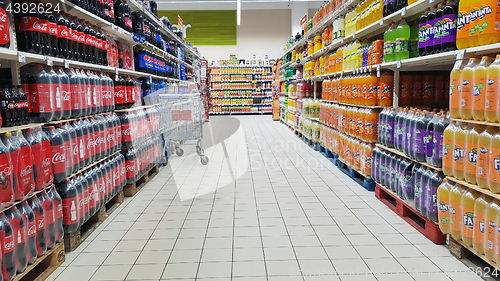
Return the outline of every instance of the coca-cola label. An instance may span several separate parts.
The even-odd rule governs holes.
[[[13,188],[12,175],[12,163],[9,154],[5,153],[0,155],[0,196],[1,202],[13,202],[14,200]]]
[[[64,173],[66,171],[65,154],[65,149],[64,142],[63,144],[57,145],[53,145],[51,146],[51,150],[52,158],[51,158],[53,173],[56,174]]]
[[[28,219],[26,219],[28,227],[27,230],[27,234],[28,238],[30,238],[36,235],[36,220],[28,221]]]
[[[45,212],[43,215],[38,212],[39,211],[34,211],[36,219],[36,222],[37,232],[39,231],[43,231],[45,228],[46,223]]]
[[[82,31],[78,31],[80,32],[76,32],[78,33],[78,37],[76,41],[78,41],[78,43],[83,44],[85,44],[86,40],[85,33]]]
[[[131,21],[130,17],[126,17],[124,18],[125,24],[126,26],[130,28],[132,28],[132,19]]]
[[[57,24],[53,22],[49,22],[48,26],[50,35],[54,36],[58,36],[58,29]]]
[[[48,20],[40,19],[39,17],[38,21],[38,25],[37,28],[39,32],[44,33],[50,34],[49,33],[49,22]]]
[[[118,85],[120,86],[114,86],[115,98],[115,104],[123,104],[127,103],[126,86],[122,85]]]
[[[9,216],[8,220],[13,230],[13,235],[15,244],[17,245],[24,244],[26,241],[26,230],[24,227],[20,228],[20,224],[21,220],[18,218],[10,218]]]
[[[49,84],[35,84],[33,87],[33,93],[31,94],[32,110],[31,112],[38,113],[52,112],[53,110],[52,106],[51,85]]]
[[[70,39],[69,28],[67,26],[63,25],[58,25],[57,28],[57,35],[59,38],[63,38]]]
[[[5,233],[5,231],[1,231],[1,232],[3,239],[3,253],[4,257],[7,253],[14,251],[15,244],[14,240],[14,236],[12,234],[7,236]]]
[[[40,22],[38,17],[22,17],[22,25],[21,30],[26,32],[27,31],[40,31],[39,28]]]
[[[43,155],[44,159],[42,165],[43,172],[45,179],[44,181],[46,186],[50,186],[53,182],[54,176],[53,178],[52,161],[52,155],[50,141],[46,140],[42,142],[42,147]]]
[[[137,164],[135,160],[127,160],[125,161],[126,169],[126,177],[129,178],[134,178],[136,174],[136,166]]]
[[[62,198],[63,223],[66,225],[71,225],[77,223],[79,219],[78,214],[78,204],[77,199],[78,198],[75,197],[71,198]]]
[[[6,44],[10,41],[9,28],[8,17],[6,11],[2,8],[0,6],[0,45],[2,45]],[[17,24],[16,27],[17,29]]]
[[[18,175],[18,186],[25,196],[29,195],[34,189],[33,170],[32,154],[31,147],[27,145],[20,148],[20,153],[18,161],[19,161],[18,170],[19,168]]]

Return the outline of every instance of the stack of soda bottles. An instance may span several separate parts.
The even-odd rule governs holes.
[[[0,108],[1,114],[0,119],[3,127],[17,126],[27,124],[29,123],[29,112],[27,96],[23,90],[21,85],[13,86],[15,85],[10,85],[0,90],[0,101],[1,99]]]
[[[450,113],[453,118],[458,118],[468,120],[485,121],[493,123],[497,123],[500,118],[500,112],[499,107],[500,103],[500,91],[498,85],[500,77],[500,55],[497,55],[495,60],[485,55],[480,61],[475,58],[470,58],[467,63],[464,61],[456,63],[450,75]]]
[[[394,78],[392,74],[388,72],[382,72],[379,78],[375,73],[370,73],[354,75],[348,75],[330,80],[324,80],[322,86],[322,98],[325,100],[337,101],[343,103],[356,105],[377,106],[391,106],[393,102],[393,90]]]
[[[434,109],[434,111],[424,109],[410,108],[385,108],[380,114],[378,130],[378,142],[390,148],[394,148],[402,152],[412,159],[419,162],[425,162],[435,167],[442,168],[443,150],[443,134],[449,123],[446,111]]]
[[[372,151],[376,145],[367,143],[355,138],[346,135],[332,128],[325,125],[321,125],[320,130],[320,139],[321,145],[339,156],[342,161],[354,169],[369,177],[372,172]]]
[[[378,136],[377,125],[378,123],[380,110],[345,106],[341,105],[326,103],[321,103],[320,108],[320,121],[324,124],[326,124],[345,134],[349,135],[369,143],[376,143]]]
[[[497,2],[489,0],[484,1],[474,0],[462,0],[459,4],[458,9],[456,43],[458,49],[463,49],[467,48],[492,44],[500,42],[500,31],[498,27],[498,16],[500,7]]]
[[[457,29],[461,24],[457,22],[458,12],[458,0],[449,0],[447,1],[443,1],[426,8],[426,10],[419,19],[418,38],[418,55],[423,56],[449,51],[457,50]]]
[[[118,154],[88,169],[83,172],[66,179],[55,187],[61,196],[62,200],[64,224],[64,233],[71,233],[77,230],[116,194],[125,187],[126,181],[125,158],[122,154]]]
[[[416,106],[437,107],[444,108],[448,106],[449,96],[449,88],[448,72],[402,72],[400,77],[399,90],[399,106]]]
[[[119,117],[120,119],[122,136],[121,141],[121,149],[127,149],[143,142],[147,139],[158,134],[159,130],[159,116],[158,111],[155,107],[151,107],[151,108],[132,111],[124,113]]]
[[[147,171],[155,165],[161,161],[162,153],[162,142],[160,137],[157,134],[143,142],[123,151],[126,161],[126,178],[127,184],[132,184]]]
[[[113,79],[114,85],[114,104],[116,109],[121,110],[132,107],[141,105],[141,92],[142,84],[136,79],[127,75],[124,79],[122,76],[118,75]]]
[[[496,250],[500,245],[500,241],[498,238],[498,226],[500,223],[500,201],[477,191],[452,182],[445,179],[443,183],[439,186],[437,193],[437,200],[439,203],[439,227],[443,233],[448,234],[457,241],[462,241],[465,245],[474,249],[487,260],[498,264],[500,261],[500,253]]]
[[[58,243],[62,241],[64,233],[63,228],[63,212],[62,199],[52,185],[51,187],[44,190],[39,191],[26,200],[20,202],[6,210],[0,213],[0,230],[3,234],[0,238],[0,242],[2,245],[2,280],[13,280],[17,274],[24,272],[27,266],[32,264]]]
[[[438,170],[434,170],[408,159],[378,148],[373,149],[372,158],[373,163],[372,168],[372,176],[376,182],[398,194],[399,197],[411,205],[414,205],[415,209],[432,221],[437,222],[438,215],[436,191],[438,187],[442,182],[444,177],[443,173]]]
[[[135,63],[137,71],[159,76],[171,78],[180,78],[179,71],[179,66],[177,62],[171,60],[167,57],[159,53],[141,47],[137,47],[134,52],[135,54]]]

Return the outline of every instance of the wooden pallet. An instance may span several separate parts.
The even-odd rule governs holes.
[[[47,251],[46,254],[36,259],[36,260],[33,264],[28,266],[23,273],[21,273],[15,276],[14,281],[41,281],[47,279],[58,267],[62,265],[65,260],[65,250],[64,243],[61,242],[55,245],[55,247]]]
[[[157,175],[159,171],[159,167],[157,163],[156,165],[149,170],[136,180],[135,182],[131,184],[127,184],[124,188],[124,193],[125,197],[131,197],[133,196],[143,188],[153,177]]]
[[[393,211],[402,218],[408,223],[434,243],[442,245],[442,244],[446,244],[446,237],[439,228],[438,224],[430,220],[405,202],[395,193],[377,183],[375,189],[375,195],[380,201],[386,205]]]
[[[465,245],[462,241],[458,241],[454,239],[448,234],[449,244],[449,249],[451,254],[457,258],[463,263],[470,269],[472,270],[484,280],[499,280],[498,276],[494,276],[496,271],[500,274],[495,263],[490,261],[486,259],[485,255],[480,255],[476,250]]]
[[[124,201],[124,191],[122,190],[119,192],[105,204],[75,232],[65,234],[64,239],[65,248],[67,252],[70,252],[76,250],[97,228],[104,221],[108,218],[110,214],[114,212]]]

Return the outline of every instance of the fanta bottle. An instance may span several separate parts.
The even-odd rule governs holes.
[[[378,89],[377,98],[377,105],[380,106],[392,106],[393,102],[393,91],[394,79],[393,75],[392,75],[387,72],[383,72],[379,78],[378,80],[378,84],[377,91]]]
[[[470,0],[470,8],[469,6],[470,14],[470,18],[469,22],[470,30],[470,35],[468,39],[469,41],[469,47],[474,47],[479,46],[478,38],[480,26],[480,22],[481,20],[479,16],[480,12],[481,0]]]
[[[485,102],[486,98],[487,76],[487,67],[491,64],[492,60],[487,56],[483,56],[481,62],[474,68],[473,73],[473,81],[472,79],[473,90],[472,113],[474,120],[481,121],[485,121]]]
[[[487,69],[486,89],[485,114],[485,120],[488,122],[494,123],[498,121],[500,116],[500,110],[498,110],[498,105],[499,98],[498,96],[499,92],[500,74],[500,55],[497,55],[495,60]]]
[[[449,176],[453,176],[453,163],[454,143],[456,127],[456,121],[452,120],[449,126],[444,130],[443,135],[443,170],[444,174]]]
[[[479,25],[479,33],[478,37],[479,45],[483,46],[486,45],[500,42],[500,33],[497,27],[500,26],[500,7],[497,1],[491,0],[481,0],[480,3],[480,11],[488,11],[481,14]]]
[[[475,67],[477,66],[478,62],[475,58],[470,58],[469,61],[462,71],[461,76],[462,86],[461,84],[460,99],[459,111],[462,119],[471,120],[473,116],[472,115],[472,94],[473,96],[472,86],[473,72]]]
[[[477,199],[480,195],[480,193],[476,191],[471,189],[467,189],[463,194],[461,200],[461,212],[460,216],[463,221],[462,229],[461,227],[462,240],[467,246],[472,247],[473,241],[474,214],[474,206]]]
[[[457,35],[456,44],[458,49],[464,49],[469,47],[470,25],[470,9],[472,0],[462,0],[459,2],[459,6],[457,20]]]
[[[316,52],[320,50],[321,50],[322,46],[322,38],[319,32],[317,32],[316,36],[314,38],[314,52]]]
[[[485,131],[484,131],[479,135],[478,144],[478,157],[476,177],[477,181],[477,185],[481,188],[488,189],[489,183],[488,177],[489,173],[490,153],[491,155],[490,147],[493,136],[499,131],[495,127],[488,125]]]
[[[488,178],[489,182],[488,187],[493,193],[500,193],[500,134],[498,131],[493,137],[490,144],[490,150],[489,167],[488,171],[489,175]]]
[[[453,157],[453,173],[454,177],[461,180],[465,180],[465,170],[464,172],[465,164],[464,159],[465,155],[466,139],[466,131],[468,123],[462,122],[456,129],[454,136]]]
[[[486,208],[485,217],[485,236],[483,246],[484,244],[484,251],[486,258],[490,261],[495,261],[495,246],[496,242],[495,235],[497,232],[497,218],[500,213],[500,203],[496,198],[490,202]]]
[[[478,143],[479,135],[487,128],[479,124],[475,124],[474,128],[467,132],[466,143],[466,156],[467,158],[465,162],[465,180],[472,184],[476,184],[477,182],[476,178],[478,154]]]
[[[450,216],[450,234],[453,239],[460,241],[462,237],[461,231],[462,227],[461,225],[463,222],[461,214],[461,202],[462,196],[467,189],[459,184],[458,184],[450,190],[450,204],[449,208]]]
[[[438,188],[437,192],[438,212],[438,221],[440,229],[444,234],[448,234],[450,231],[450,216],[449,212],[450,196],[450,192],[453,186],[449,182],[449,180],[445,178],[442,183]]]
[[[492,198],[486,194],[482,194],[475,202],[474,207],[474,215],[473,238],[473,247],[480,255],[484,254],[484,239],[486,227],[485,224],[485,215],[487,206],[492,202]]]

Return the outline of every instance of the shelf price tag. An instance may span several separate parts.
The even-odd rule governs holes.
[[[26,56],[24,52],[19,52],[18,50],[18,59],[19,63],[26,63]]]
[[[379,25],[382,26],[383,24],[383,19],[380,19],[379,21]]]
[[[125,30],[123,28],[119,27],[118,28],[118,33],[120,34],[124,34]]]
[[[69,60],[65,59],[64,60],[64,66],[65,68],[69,68]]]
[[[462,64],[462,60],[457,60],[453,68],[454,69],[459,69],[460,65]]]
[[[116,30],[117,28],[118,27],[114,24],[111,24],[111,26],[112,30]]]
[[[429,0],[430,5],[431,4],[435,2],[435,0]]]
[[[255,80],[252,81],[253,85],[254,84],[258,82]]]
[[[459,50],[457,53],[456,59],[458,60],[462,60],[464,57],[464,55],[466,51],[466,49],[461,49],[463,50]]]
[[[47,66],[53,66],[53,58],[49,56],[46,56],[46,62]]]
[[[401,68],[401,61],[397,61],[397,67],[398,69]]]
[[[152,75],[149,75],[149,79],[152,84]]]
[[[117,67],[115,67],[115,74],[118,78],[118,75],[119,71]]]
[[[378,64],[377,67],[377,77],[380,77],[380,64]]]
[[[365,67],[367,66],[363,67],[363,72],[367,72],[367,67]]]
[[[404,17],[406,13],[406,7],[405,7],[401,9],[401,16]]]

